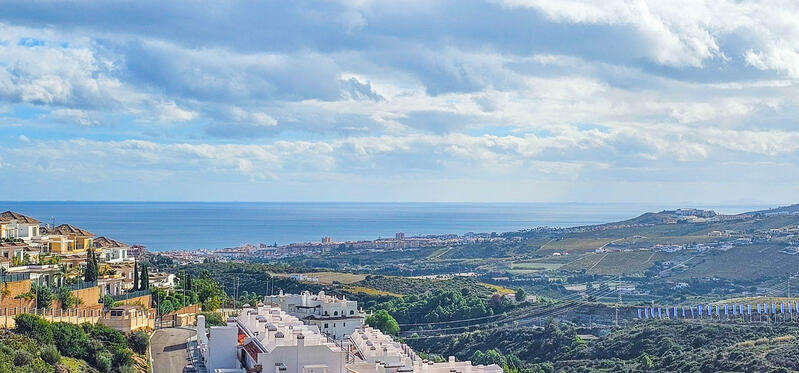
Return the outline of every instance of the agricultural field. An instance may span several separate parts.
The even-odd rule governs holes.
[[[538,250],[537,254],[550,254],[554,252],[567,252],[570,254],[575,254],[591,252],[606,245],[614,239],[602,238],[564,238],[566,239],[552,240],[545,244]]]
[[[585,269],[587,274],[610,275],[632,275],[641,274],[656,262],[669,260],[677,255],[654,251],[650,251],[630,251],[599,253],[592,253],[584,256],[571,263],[564,266],[560,269],[567,270],[578,271]]]
[[[320,284],[334,284],[332,283],[351,284],[360,281],[366,278],[366,275],[360,274],[326,271],[328,272],[310,272],[302,274],[309,277],[318,278]]]
[[[799,255],[790,255],[778,252],[784,247],[777,245],[751,245],[738,247],[722,252],[711,252],[693,261],[693,265],[687,267],[685,271],[674,274],[673,278],[677,279],[694,278],[700,278],[711,275],[724,279],[746,281],[760,280],[770,278],[783,278],[789,274],[794,274],[799,266]]]
[[[557,263],[537,261],[524,261],[520,262],[511,262],[509,265],[509,272],[515,274],[522,274],[539,273],[549,271],[553,271],[557,270],[564,265],[561,263]]]

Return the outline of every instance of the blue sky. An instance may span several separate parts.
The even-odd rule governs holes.
[[[799,191],[799,90],[799,4],[785,1],[500,0],[482,1],[229,1],[218,3],[187,1],[8,1],[4,1],[0,21],[0,187],[4,200],[177,200],[536,201],[758,203],[792,203]]]

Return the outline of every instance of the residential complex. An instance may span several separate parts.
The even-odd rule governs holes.
[[[278,307],[262,306],[254,308],[243,309],[237,317],[228,319],[226,326],[215,326],[206,329],[204,317],[198,316],[197,327],[198,349],[208,372],[217,373],[271,372],[282,373],[451,373],[501,373],[502,369],[498,365],[474,366],[469,362],[456,362],[452,356],[445,363],[434,363],[420,358],[411,348],[372,328],[359,328],[342,340],[333,340],[324,335],[315,324],[308,324]]]
[[[364,324],[365,313],[358,309],[356,301],[348,300],[344,297],[340,298],[326,294],[322,291],[315,295],[305,291],[300,294],[284,294],[281,290],[278,295],[265,296],[265,304],[277,306],[283,311],[302,320],[308,324],[315,326],[325,335],[335,339],[345,339]]]

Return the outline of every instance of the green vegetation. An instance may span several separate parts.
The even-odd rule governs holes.
[[[384,310],[379,310],[366,318],[365,323],[370,326],[380,330],[385,334],[395,336],[399,334],[400,328],[397,322],[389,313]]]
[[[200,313],[205,317],[206,321],[206,327],[215,326],[222,326],[227,325],[221,313],[217,312],[209,312],[205,311]]]
[[[513,306],[502,298],[488,299],[474,294],[465,287],[459,291],[437,290],[430,293],[419,295],[408,295],[375,305],[372,309],[386,311],[402,324],[411,323],[438,322],[482,317],[504,312]]]
[[[799,370],[797,335],[799,337],[799,325],[789,323],[777,324],[698,323],[663,320],[639,323],[617,329],[593,342],[582,341],[574,326],[549,321],[543,328],[517,327],[510,329],[498,328],[450,336],[427,338],[408,338],[407,342],[418,351],[439,353],[444,356],[453,355],[461,359],[470,359],[475,363],[496,363],[509,372],[696,372],[774,372]]]
[[[84,282],[96,282],[99,274],[99,269],[96,256],[92,247],[89,247],[87,254],[87,258],[86,263],[84,270]]]
[[[461,289],[466,289],[472,294],[486,298],[490,297],[496,290],[480,284],[478,280],[472,278],[456,277],[449,279],[438,279],[410,278],[391,276],[369,275],[364,280],[354,283],[353,285],[379,290],[396,294],[421,294],[434,291],[461,291]]]
[[[37,316],[26,314],[15,317],[16,325],[15,332],[29,339],[42,347],[41,352],[25,350],[41,357],[36,359],[31,358],[26,365],[40,361],[47,366],[35,367],[34,371],[54,371],[47,367],[61,361],[61,356],[86,361],[90,365],[101,372],[122,371],[130,370],[134,364],[133,353],[143,354],[146,350],[149,342],[149,336],[143,332],[132,333],[127,339],[123,333],[99,324],[92,324],[86,323],[79,325],[61,322],[51,323]],[[25,356],[18,359],[27,359]]]

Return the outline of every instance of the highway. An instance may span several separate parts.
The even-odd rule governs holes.
[[[196,330],[189,328],[181,327],[179,328],[169,328],[157,330],[151,339],[151,351],[153,359],[153,373],[180,373],[189,361],[186,346],[186,340],[190,337],[196,335]]]

